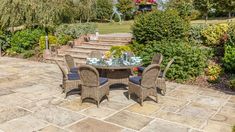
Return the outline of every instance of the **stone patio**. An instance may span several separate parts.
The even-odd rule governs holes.
[[[80,95],[72,95],[65,99],[60,87],[62,74],[56,65],[29,61],[21,59],[2,57],[0,60],[0,132],[30,132],[34,131],[47,132],[136,132],[134,131],[148,132],[231,132],[233,124],[235,126],[235,94],[228,91],[220,91],[215,89],[203,88],[195,86],[184,85],[168,82],[167,85],[167,95],[163,96],[159,95],[159,104],[149,100],[145,101],[142,107],[132,99],[128,100],[125,94],[127,90],[121,87],[110,90],[110,103],[105,100],[101,103],[101,107],[97,108],[95,104],[87,102],[80,106]]]

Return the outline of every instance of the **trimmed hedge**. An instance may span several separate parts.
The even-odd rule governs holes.
[[[133,27],[132,27],[134,38],[135,36],[136,41],[143,43],[155,40],[161,41],[160,40],[172,38],[170,39],[185,39],[188,34],[189,25],[188,21],[185,20],[181,18],[177,12],[177,11],[172,10],[168,10],[166,11],[155,11],[148,13],[144,14],[140,14],[139,16],[135,18]]]
[[[174,57],[175,61],[167,73],[167,78],[178,81],[179,82],[185,81],[196,77],[204,73],[204,68],[208,67],[207,66],[207,60],[210,58],[211,54],[210,50],[206,49],[203,49],[197,46],[193,46],[187,42],[174,40],[175,41],[163,40],[161,41],[156,41],[150,42],[146,44],[142,44],[135,42],[133,43],[132,48],[132,49],[137,55],[142,57],[143,59],[144,64],[146,65],[150,64],[152,57],[155,53],[159,53],[163,54],[164,57],[163,62],[161,68],[164,69],[168,62]]]
[[[63,24],[57,27],[55,32],[56,36],[62,35],[66,35],[70,36],[75,39],[75,38],[79,38],[82,35],[90,34],[95,33],[96,29],[96,25],[95,24],[87,23],[78,23],[74,24]]]

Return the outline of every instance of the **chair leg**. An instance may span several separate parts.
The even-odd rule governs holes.
[[[108,102],[109,100],[109,95],[106,95],[107,99]]]
[[[99,101],[97,101],[97,108],[99,108]]]
[[[128,92],[128,101],[130,98],[131,94]]]
[[[80,101],[80,106],[82,106],[83,101],[82,97]]]
[[[140,105],[143,106],[143,98],[139,98],[140,100]]]
[[[156,98],[155,96],[156,99],[157,104],[158,102],[158,96],[156,94]]]

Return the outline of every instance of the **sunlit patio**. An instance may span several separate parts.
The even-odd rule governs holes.
[[[102,131],[123,132],[141,131],[146,132],[198,132],[202,131],[215,132],[231,132],[235,119],[235,98],[234,93],[208,88],[204,88],[196,86],[184,85],[168,82],[166,96],[159,95],[159,102],[157,103],[150,99],[144,102],[142,107],[136,102],[135,95],[129,101],[127,98],[127,89],[120,87],[110,88],[110,101],[104,100],[101,103],[99,108],[90,100],[86,101],[80,106],[80,95],[77,94],[69,96],[65,99],[65,94],[62,94],[62,90],[60,86],[62,79],[61,73],[57,65],[36,62],[20,59],[1,57],[0,62],[0,130],[8,132],[25,131],[32,131],[63,132],[70,131],[79,132],[84,130],[93,132],[94,131],[98,132]]]

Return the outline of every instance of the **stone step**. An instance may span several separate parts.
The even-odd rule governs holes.
[[[111,46],[109,47],[114,46],[127,45],[127,43],[120,43],[106,42],[102,42],[94,41],[90,41],[88,42],[84,42],[81,44],[85,45],[89,45],[98,46],[96,45],[101,46]]]
[[[86,45],[85,45],[82,45],[78,46],[74,46],[73,49],[80,51],[78,50],[85,51],[83,50],[94,51],[98,51],[96,50],[101,51],[108,51],[110,48],[110,46],[105,47],[101,46]]]
[[[118,43],[121,44],[119,43],[124,44],[128,44],[132,41],[130,40],[120,40],[106,39],[102,39],[98,38],[100,39],[95,41],[100,42],[114,43]]]

